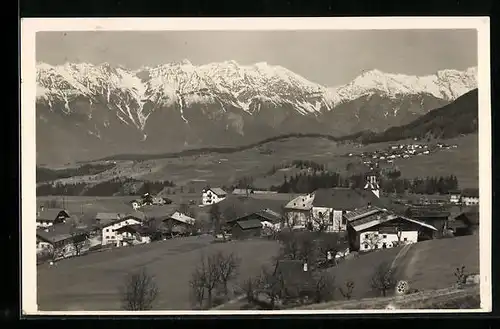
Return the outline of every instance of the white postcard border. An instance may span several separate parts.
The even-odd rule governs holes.
[[[489,17],[355,17],[333,18],[322,17],[320,18],[23,18],[21,26],[21,95],[22,99],[21,122],[21,161],[22,211],[21,236],[22,284],[21,307],[23,315],[160,315],[269,314],[372,314],[486,312],[492,312],[491,279],[491,141],[490,52]],[[272,311],[141,311],[137,312],[119,311],[64,311],[58,312],[38,311],[37,304],[36,265],[36,228],[34,224],[36,209],[36,169],[36,122],[35,117],[36,73],[35,38],[36,32],[47,31],[217,31],[230,30],[234,31],[299,30],[370,30],[412,29],[476,29],[478,33],[479,152],[480,219],[480,276],[481,310],[294,310]]]

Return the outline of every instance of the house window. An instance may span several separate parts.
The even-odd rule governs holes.
[[[106,229],[106,232],[109,232],[109,229]]]
[[[384,234],[383,237],[384,239],[387,238],[387,235]]]
[[[364,247],[366,249],[370,248],[369,247],[368,244],[365,244]]]
[[[105,236],[105,239],[109,239],[109,236]]]
[[[407,240],[406,236],[404,239],[405,243]]]

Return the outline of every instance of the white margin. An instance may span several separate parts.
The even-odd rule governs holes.
[[[23,315],[186,315],[289,314],[373,314],[486,312],[492,312],[491,279],[491,127],[490,78],[490,17],[361,17],[329,18],[320,18],[23,18],[21,22],[21,127],[22,222],[21,227],[22,255],[22,287],[21,306]],[[273,311],[144,311],[138,312],[116,311],[77,311],[43,312],[37,310],[36,260],[35,229],[36,193],[35,187],[36,147],[35,115],[36,75],[35,38],[36,32],[47,31],[217,31],[231,30],[235,31],[316,30],[396,30],[399,29],[476,29],[478,33],[479,153],[480,221],[480,242],[481,310],[295,310]]]

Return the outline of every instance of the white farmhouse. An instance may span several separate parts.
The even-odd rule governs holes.
[[[119,218],[110,222],[100,225],[102,233],[102,245],[113,244],[117,246],[121,245],[121,238],[120,234],[117,234],[117,230],[125,226],[141,224],[142,220],[141,216],[132,215],[128,215]]]
[[[377,249],[382,249],[395,247],[399,244],[415,243],[419,241],[419,237],[426,235],[427,232],[438,231],[435,227],[426,223],[395,214],[387,210],[371,206],[367,206],[348,213],[344,215],[347,222],[347,231],[350,251],[367,251]]]
[[[227,194],[223,189],[219,188],[205,188],[202,192],[202,205],[211,205],[219,202],[223,200],[227,197]]]

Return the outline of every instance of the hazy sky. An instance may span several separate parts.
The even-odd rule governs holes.
[[[156,32],[41,32],[37,34],[37,60],[52,64],[61,64],[67,62],[86,62],[96,64],[107,62],[124,66],[133,69],[145,65],[149,66],[187,59],[196,65],[229,60],[233,60],[245,65],[261,62],[283,66],[299,74],[312,81],[328,86],[333,86],[346,83],[365,70],[376,69],[387,72],[421,75],[430,74],[442,69],[462,69],[477,65],[477,32],[473,30],[367,30],[363,31],[230,31],[184,32],[178,31]]]

